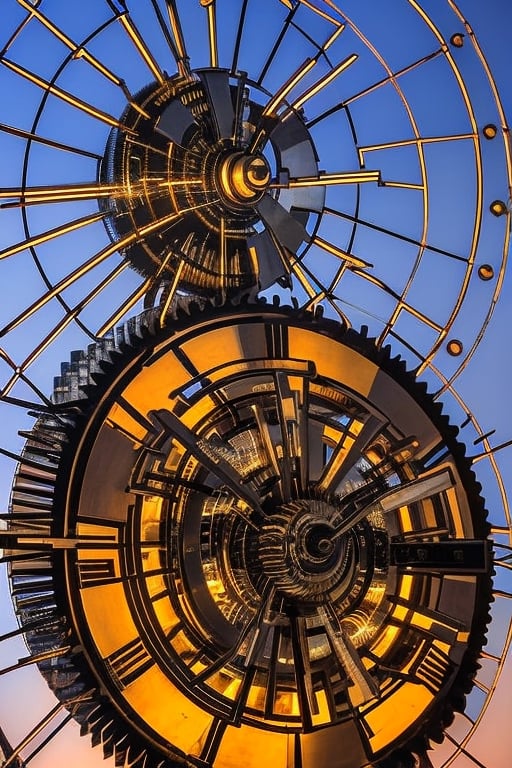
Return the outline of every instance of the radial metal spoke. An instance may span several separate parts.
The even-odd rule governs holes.
[[[52,148],[81,155],[98,161],[102,159],[102,155],[60,142],[55,141],[47,137],[6,124],[0,123],[0,131],[22,138],[28,141],[32,141],[40,143]]]
[[[101,326],[94,336],[101,338],[117,324],[121,319],[150,289],[154,283],[158,282],[161,275],[165,270],[169,261],[173,255],[172,250],[169,250],[166,256],[162,261],[156,273],[148,278],[136,289],[132,293]]]
[[[38,76],[38,75],[22,67],[9,59],[3,58],[0,62],[9,69],[40,88],[46,92],[50,93],[63,101],[106,124],[124,131],[128,130],[125,126],[112,116],[84,101],[80,99],[71,93],[60,88]]]
[[[380,226],[357,216],[353,216],[340,210],[337,210],[326,207],[325,210],[326,213],[361,225],[403,241],[414,245],[422,249],[428,250],[461,262],[468,263],[468,259],[456,254],[410,237],[385,227]]]
[[[262,118],[275,115],[275,114],[288,95],[311,70],[317,63],[316,59],[306,59],[303,63],[281,87],[276,92],[273,96],[267,103],[264,108],[262,114]]]
[[[290,105],[294,111],[301,108],[305,102],[309,100],[322,91],[326,87],[340,74],[353,64],[358,58],[357,54],[351,54],[324,76],[318,80]]]
[[[165,77],[152,53],[132,19],[127,11],[117,17],[125,30],[129,38],[158,83],[162,85],[165,83]]]
[[[188,71],[188,63],[189,57],[187,53],[181,22],[175,0],[165,0],[167,11],[172,32],[178,53],[179,60],[183,69],[182,75]]]
[[[37,358],[62,332],[71,322],[75,320],[87,305],[94,299],[128,267],[128,263],[124,262],[119,265],[108,275],[95,286],[95,288],[64,316],[60,322],[56,324],[50,332],[32,351],[19,367],[20,374],[26,370]]]
[[[103,219],[106,214],[102,212],[94,214],[70,221],[65,224],[47,231],[38,235],[33,236],[17,243],[5,249],[0,251],[0,260],[16,254],[26,249],[33,248],[67,233],[97,222]]]
[[[76,183],[60,186],[52,186],[0,188],[0,199],[7,200],[19,200],[19,203],[9,204],[2,204],[2,208],[15,206],[20,207],[31,204],[41,204],[82,201],[113,197],[127,193],[122,185]],[[107,214],[98,214],[98,219]]]
[[[349,636],[343,629],[331,604],[328,603],[324,606],[320,606],[317,610],[326,630],[329,641],[337,658],[340,667],[356,688],[359,694],[358,698],[365,702],[369,701],[374,698],[379,697],[380,693],[378,684],[368,672],[358,652]]]
[[[181,62],[179,53],[174,40],[170,32],[169,27],[160,8],[157,0],[150,0],[152,6],[160,28],[170,50],[179,68]]]
[[[37,664],[44,661],[64,656],[68,654],[71,650],[71,646],[66,646],[60,648],[46,651],[18,659],[17,663],[0,669],[0,676],[33,664]]]
[[[223,445],[217,445],[205,439],[201,439],[183,424],[179,418],[169,411],[162,410],[154,413],[159,422],[200,462],[202,466],[221,480],[236,497],[244,502],[249,508],[249,515],[253,510],[263,516],[259,496],[248,484],[244,483],[242,477],[223,455]],[[233,510],[238,514],[252,527],[257,528],[242,511],[234,507]]]
[[[179,286],[183,269],[184,269],[186,261],[180,257],[171,285],[166,290],[166,296],[161,308],[159,321],[160,327],[164,327],[169,309],[175,296]]]
[[[269,188],[278,188],[291,189],[305,187],[356,184],[374,182],[380,185],[382,183],[380,171],[363,169],[355,171],[333,172],[331,173],[320,171],[318,176],[307,176],[295,178],[291,177],[286,178],[285,174],[281,174],[280,178],[274,180],[269,184]]]
[[[84,47],[76,43],[36,7],[31,0],[16,0],[23,8],[29,12],[32,17],[36,18],[39,22],[68,48],[73,54],[73,59],[83,59],[109,80],[116,85],[123,88],[123,81]]]
[[[311,2],[311,0],[299,0],[295,3],[290,0],[280,0],[281,3],[290,9],[296,8],[300,4],[305,6],[326,20],[336,25],[340,23],[324,10],[318,6],[318,3]],[[326,0],[325,0],[325,4],[331,7],[334,11],[339,12],[335,5]]]
[[[247,151],[249,154],[253,154],[262,148],[266,142],[269,134],[274,126],[274,119],[277,115],[279,109],[289,94],[317,63],[317,58],[308,58],[303,63],[277,91],[264,107],[260,119],[259,124],[255,131]]]
[[[289,616],[291,641],[293,653],[294,668],[298,699],[303,725],[306,730],[311,729],[313,722],[313,715],[318,714],[319,710],[313,686],[311,665],[306,627],[306,619],[301,616]]]
[[[115,253],[142,239],[147,235],[173,223],[178,220],[185,211],[178,213],[173,213],[139,228],[137,232],[131,233],[117,242],[108,246],[96,254],[58,283],[0,331],[0,337],[12,330],[72,284]]]
[[[319,115],[307,123],[308,127],[311,128],[318,123],[325,119],[330,117],[337,112],[346,108],[359,99],[364,97],[384,86],[394,82],[402,76],[410,72],[436,57],[444,54],[443,49],[439,49],[415,61],[409,65],[395,72],[391,72],[385,77],[344,100],[327,109]]]
[[[201,5],[205,8],[207,15],[209,44],[210,50],[210,67],[214,68],[218,66],[217,26],[216,21],[216,0],[201,0]]]
[[[313,238],[313,243],[321,248],[325,251],[333,255],[347,263],[347,266],[360,269],[370,268],[374,266],[374,265],[348,252],[325,240],[317,235]]]
[[[353,436],[346,432],[340,434],[340,439],[333,451],[328,463],[324,468],[316,486],[321,493],[330,494],[335,493],[342,481],[349,473],[360,459],[364,457],[365,452],[374,439],[385,428],[385,423],[380,419],[374,416],[369,416],[365,423],[361,425],[357,435]],[[353,421],[348,430],[354,427]]]
[[[231,70],[230,70],[232,74],[236,73],[238,68],[238,60],[242,35],[244,30],[245,18],[247,8],[248,0],[242,0],[238,25],[234,48],[233,53],[233,57],[231,66]]]
[[[275,43],[269,55],[266,60],[261,72],[257,80],[258,85],[261,85],[278,51],[289,28],[293,18],[298,8],[298,4],[291,9],[289,14],[281,28]]]
[[[219,273],[222,296],[225,297],[225,291],[227,272],[227,247],[226,224],[226,220],[224,215],[221,215],[220,220],[219,243]]]
[[[278,396],[278,407],[282,445],[281,473],[280,472],[283,497],[286,502],[292,498],[292,486],[294,481],[299,483],[303,492],[307,489],[308,451],[308,420],[299,403],[299,391],[291,389],[287,374],[276,373],[276,388]]]
[[[64,708],[64,704],[60,702],[48,712],[17,746],[8,757],[6,761],[2,764],[2,768],[7,768],[12,765],[17,759],[22,750],[35,738],[40,734],[43,730]]]
[[[202,683],[232,661],[240,652],[242,646],[251,633],[254,632],[253,638],[247,653],[244,665],[247,669],[252,662],[248,659],[251,649],[254,649],[261,634],[260,628],[261,624],[265,622],[267,613],[274,598],[274,588],[268,580],[261,594],[261,601],[257,611],[242,629],[236,642],[233,646],[214,662],[196,675],[193,679],[192,684],[197,685]]]

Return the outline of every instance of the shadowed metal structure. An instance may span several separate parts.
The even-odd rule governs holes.
[[[272,0],[262,9],[256,1],[95,0],[75,15],[61,0],[9,0],[10,14],[0,53],[0,82],[18,91],[24,108],[0,128],[9,159],[0,198],[8,239],[0,251],[0,269],[24,276],[1,312],[0,392],[8,433],[1,448],[11,492],[0,535],[15,617],[0,638],[16,655],[0,667],[5,680],[27,672],[34,688],[44,679],[54,697],[53,707],[6,750],[4,766],[37,763],[45,748],[77,725],[114,765],[138,768],[256,768],[264,758],[280,768],[430,768],[457,764],[458,756],[484,766],[468,745],[493,697],[511,641],[511,595],[499,572],[510,568],[510,517],[505,486],[487,433],[454,385],[468,374],[502,288],[509,242],[508,192],[512,176],[507,123],[494,81],[472,30],[452,1],[432,12],[413,0],[400,0],[395,28],[364,2],[356,11],[325,0]],[[488,517],[473,466],[481,461],[493,504]],[[50,396],[47,376],[61,365]],[[470,440],[483,452],[465,457]]]

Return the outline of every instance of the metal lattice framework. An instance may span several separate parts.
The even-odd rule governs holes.
[[[503,288],[509,247],[512,162],[507,119],[488,63],[468,20],[452,0],[428,9],[413,0],[402,0],[384,13],[365,3],[335,3],[328,0],[268,1],[263,17],[257,0],[182,2],[175,0],[93,0],[86,7],[58,0],[6,0],[6,17],[0,41],[0,84],[5,106],[0,132],[3,161],[0,191],[2,306],[0,320],[0,412],[6,423],[1,445],[5,520],[28,504],[20,475],[35,421],[59,424],[59,405],[83,395],[113,351],[129,341],[142,310],[161,328],[199,306],[239,304],[263,294],[308,312],[321,305],[325,317],[355,328],[366,325],[379,350],[389,343],[442,400],[465,445],[476,444],[472,463],[487,500],[495,565],[493,619],[465,714],[460,712],[431,758],[436,766],[456,765],[461,755],[475,765],[483,765],[477,735],[500,681],[511,639],[511,594],[506,577],[511,567],[509,491],[497,450],[507,451],[507,434],[495,442],[487,410],[474,394],[474,366]],[[41,748],[81,711],[83,691],[55,707],[32,729],[36,716],[14,740],[18,746],[6,763],[37,761]],[[34,645],[24,657],[15,616],[0,632],[9,680],[38,660]],[[49,380],[72,349],[85,349],[63,367],[51,397]],[[17,478],[10,504],[8,495],[13,475]],[[1,559],[12,568],[12,552]],[[29,684],[39,685],[35,668]]]

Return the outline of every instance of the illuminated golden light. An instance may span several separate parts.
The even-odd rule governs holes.
[[[497,134],[497,129],[496,125],[492,124],[486,124],[482,130],[483,135],[486,139],[491,140],[495,138]]]
[[[153,664],[145,673],[141,675],[123,690],[123,695],[129,704],[145,721],[152,728],[165,739],[186,754],[196,751],[195,746],[199,741],[203,733],[210,728],[213,717],[195,704],[190,698],[179,690],[168,678],[157,665]]]
[[[331,36],[329,37],[324,46],[324,51],[328,50],[328,49],[335,41],[339,35],[343,32],[346,27],[345,24],[340,23]]]
[[[0,331],[0,335],[4,335],[10,331],[41,308],[48,302],[89,271],[115,253],[141,239],[146,235],[172,223],[178,220],[182,215],[190,210],[196,210],[199,206],[188,209],[184,209],[178,213],[172,213],[140,228],[102,250],[81,265],[56,285]]]
[[[448,342],[446,347],[449,354],[453,356],[458,356],[462,353],[463,349],[463,345],[461,341],[457,339],[453,339]]]
[[[320,79],[315,83],[296,100],[292,104],[292,109],[299,110],[306,101],[312,98],[330,83],[341,73],[357,60],[357,54],[352,54],[335,67],[324,77]],[[337,30],[337,34],[342,30]]]
[[[179,57],[181,60],[188,59],[186,49],[178,13],[176,6],[175,0],[166,0],[167,11]]]
[[[104,65],[85,49],[77,44],[71,39],[58,27],[51,22],[47,17],[37,10],[33,3],[28,0],[16,0],[20,5],[28,11],[55,36],[74,53],[75,58],[83,58],[112,82],[117,85],[121,85],[121,80]]]
[[[361,268],[370,268],[374,266],[372,264],[352,255],[316,235],[312,242],[327,252],[347,262],[350,266]]]
[[[50,240],[100,220],[104,217],[105,213],[98,213],[75,220],[36,236],[34,236],[18,243],[9,248],[0,251],[0,259],[6,258],[22,251],[39,245]]]
[[[450,38],[450,42],[453,47],[459,48],[463,47],[464,41],[464,34],[462,33],[454,33]]]
[[[210,67],[218,67],[217,31],[216,26],[216,17],[215,0],[200,0],[202,6],[206,8],[208,17],[208,30],[210,50]]]
[[[221,284],[224,287],[226,279],[227,269],[227,252],[226,231],[225,227],[226,223],[224,216],[220,216],[219,246],[220,248],[219,259],[219,273]]]
[[[121,187],[117,185],[113,185],[93,184],[89,185],[75,184],[71,184],[62,187],[50,186],[19,188],[0,188],[0,199],[24,198],[33,203],[69,202],[77,200],[88,199],[92,199],[115,196],[115,194],[122,191]]]
[[[495,200],[490,204],[490,209],[491,213],[498,217],[507,213],[507,206],[503,201],[499,200]]]
[[[283,181],[274,181],[269,184],[269,188],[294,188],[318,186],[325,186],[339,184],[355,184],[372,182],[381,183],[381,176],[380,171],[368,170],[362,170],[358,171],[350,171],[334,173],[319,172],[319,176],[291,177]]]
[[[129,37],[159,84],[165,84],[165,78],[152,54],[146,45],[133,21],[127,13],[124,13],[118,16],[118,17]]]
[[[304,329],[294,327],[289,329],[288,347],[290,359],[314,360],[318,376],[336,380],[336,376],[340,369],[346,372],[346,379],[345,384],[349,387],[367,397],[374,382],[378,371],[377,366],[369,360],[365,359],[349,348],[337,349],[331,340],[326,337],[313,334]]]
[[[340,22],[319,8],[308,0],[298,0],[301,4],[307,7],[322,18],[336,25],[340,25]],[[334,10],[339,13],[339,11],[333,3],[326,0],[326,4]],[[293,8],[292,3],[287,7]],[[285,4],[289,4],[286,1]]]
[[[314,300],[320,301],[324,298],[325,294],[323,291],[319,293],[317,289],[312,285],[302,266],[298,261],[293,267],[293,273],[297,278],[309,297]]]
[[[423,184],[418,184],[406,182],[386,181],[381,183],[382,186],[390,188],[401,188],[422,191],[424,191],[425,187]]]
[[[172,283],[169,287],[162,308],[159,321],[160,327],[164,327],[167,314],[172,301],[176,293],[181,277],[182,272],[185,266],[185,260],[179,259]]]
[[[488,264],[482,264],[478,269],[478,275],[481,280],[486,281],[493,279],[494,275],[494,270],[492,266]]]
[[[64,101],[74,107],[109,125],[119,128],[123,130],[124,126],[115,118],[108,114],[79,99],[72,94],[44,80],[33,73],[3,57],[2,63],[17,74],[38,86],[38,87]]]
[[[281,103],[285,100],[287,96],[300,81],[316,64],[316,59],[307,59],[290,78],[281,87],[267,104],[262,113],[262,117],[272,116],[275,112]]]

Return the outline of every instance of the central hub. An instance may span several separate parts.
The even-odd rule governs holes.
[[[217,168],[216,181],[219,194],[231,204],[251,206],[260,200],[267,188],[271,178],[270,166],[263,155],[248,155],[242,152],[231,154],[221,159]]]
[[[338,515],[337,509],[326,501],[318,499],[303,499],[290,502],[279,507],[266,521],[260,532],[258,546],[258,556],[264,571],[281,594],[300,602],[323,602],[329,599],[330,594],[341,588],[345,578],[352,545],[348,537],[334,538],[335,528],[332,522]]]
[[[334,543],[332,540],[333,531],[332,527],[325,524],[320,523],[312,526],[306,533],[304,538],[304,542],[306,554],[313,560],[322,560],[328,557],[334,551]]]

